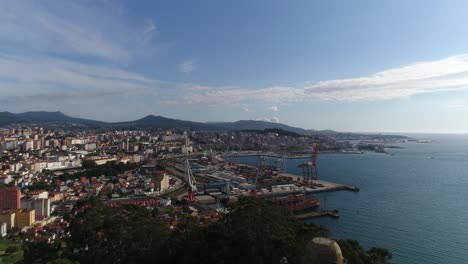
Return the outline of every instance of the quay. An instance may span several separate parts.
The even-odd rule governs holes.
[[[241,152],[236,152],[226,153],[225,156],[253,157],[257,156],[261,156],[280,159],[284,158],[285,159],[311,159],[311,158],[313,154],[292,154],[294,153],[281,154],[273,152],[267,152],[245,151],[239,151]],[[365,152],[361,151],[322,151],[321,154],[362,154]]]
[[[314,212],[307,212],[293,215],[292,217],[299,220],[302,220],[314,218],[327,216],[329,217],[338,218],[339,216],[338,211],[336,210],[322,210],[324,211]]]
[[[308,193],[317,193],[328,192],[344,190],[356,192],[359,192],[360,190],[358,187],[354,186],[349,186],[341,184],[335,183],[330,182],[322,180],[310,180],[314,183],[312,187],[307,188],[305,192]],[[293,182],[297,183],[301,183],[301,182],[303,178],[302,176],[295,175],[287,173],[281,173],[280,175],[284,177],[288,177],[292,178]]]

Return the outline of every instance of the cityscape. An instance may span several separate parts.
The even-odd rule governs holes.
[[[68,1],[0,0],[0,264],[143,264],[148,263],[187,264],[468,264],[468,92],[468,2],[456,0],[326,1],[237,0],[161,1],[88,0]]]
[[[154,216],[170,229],[176,228],[181,218],[188,214],[204,225],[218,221],[222,215],[228,213],[230,206],[243,198],[258,198],[273,201],[297,219],[307,219],[317,217],[339,217],[338,210],[325,208],[313,194],[344,190],[358,193],[359,187],[328,182],[317,174],[317,155],[338,154],[358,154],[368,151],[383,153],[386,146],[406,142],[412,138],[398,136],[330,133],[305,135],[276,128],[274,123],[270,129],[260,130],[219,131],[190,131],[178,129],[123,129],[89,128],[65,123],[61,125],[55,122],[27,126],[12,124],[0,131],[1,160],[0,193],[2,214],[0,214],[2,237],[17,237],[29,242],[64,243],[69,235],[70,218],[80,209],[80,201],[97,199],[110,208],[122,205],[133,205],[155,212]],[[287,174],[284,164],[287,159],[305,158],[311,160],[301,165],[302,175]],[[256,158],[257,164],[253,166],[240,162],[240,158]],[[345,138],[352,138],[357,143],[351,143]]]

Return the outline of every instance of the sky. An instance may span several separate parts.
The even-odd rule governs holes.
[[[353,1],[267,0],[133,1],[105,0],[49,1],[0,1],[0,111],[20,112],[29,111],[60,111],[71,116],[106,121],[126,121],[138,119],[150,114],[195,121],[230,121],[250,119],[277,122],[309,129],[328,129],[357,132],[395,132],[468,133],[468,15],[468,1],[432,0]]]

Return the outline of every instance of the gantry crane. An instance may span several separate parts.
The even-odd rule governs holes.
[[[195,176],[194,178],[192,170],[191,168],[189,159],[187,158],[185,161],[186,168],[185,169],[185,176],[187,179],[189,185],[188,190],[188,195],[187,202],[189,202],[190,203],[195,201],[195,195],[197,190]]]
[[[314,147],[314,151],[311,160],[299,165],[300,166],[297,167],[302,168],[303,172],[304,179],[302,180],[305,182],[310,183],[311,180],[318,180],[317,159],[320,146],[319,143],[315,143]]]

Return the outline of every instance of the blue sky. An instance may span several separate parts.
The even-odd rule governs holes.
[[[468,1],[279,1],[241,1],[100,1],[82,0],[77,1],[0,1],[0,110],[15,112],[38,110],[60,111],[73,116],[110,121],[132,120],[151,114],[197,121],[232,121],[242,119],[268,120],[306,128],[371,132],[427,132],[468,133],[468,37]]]

